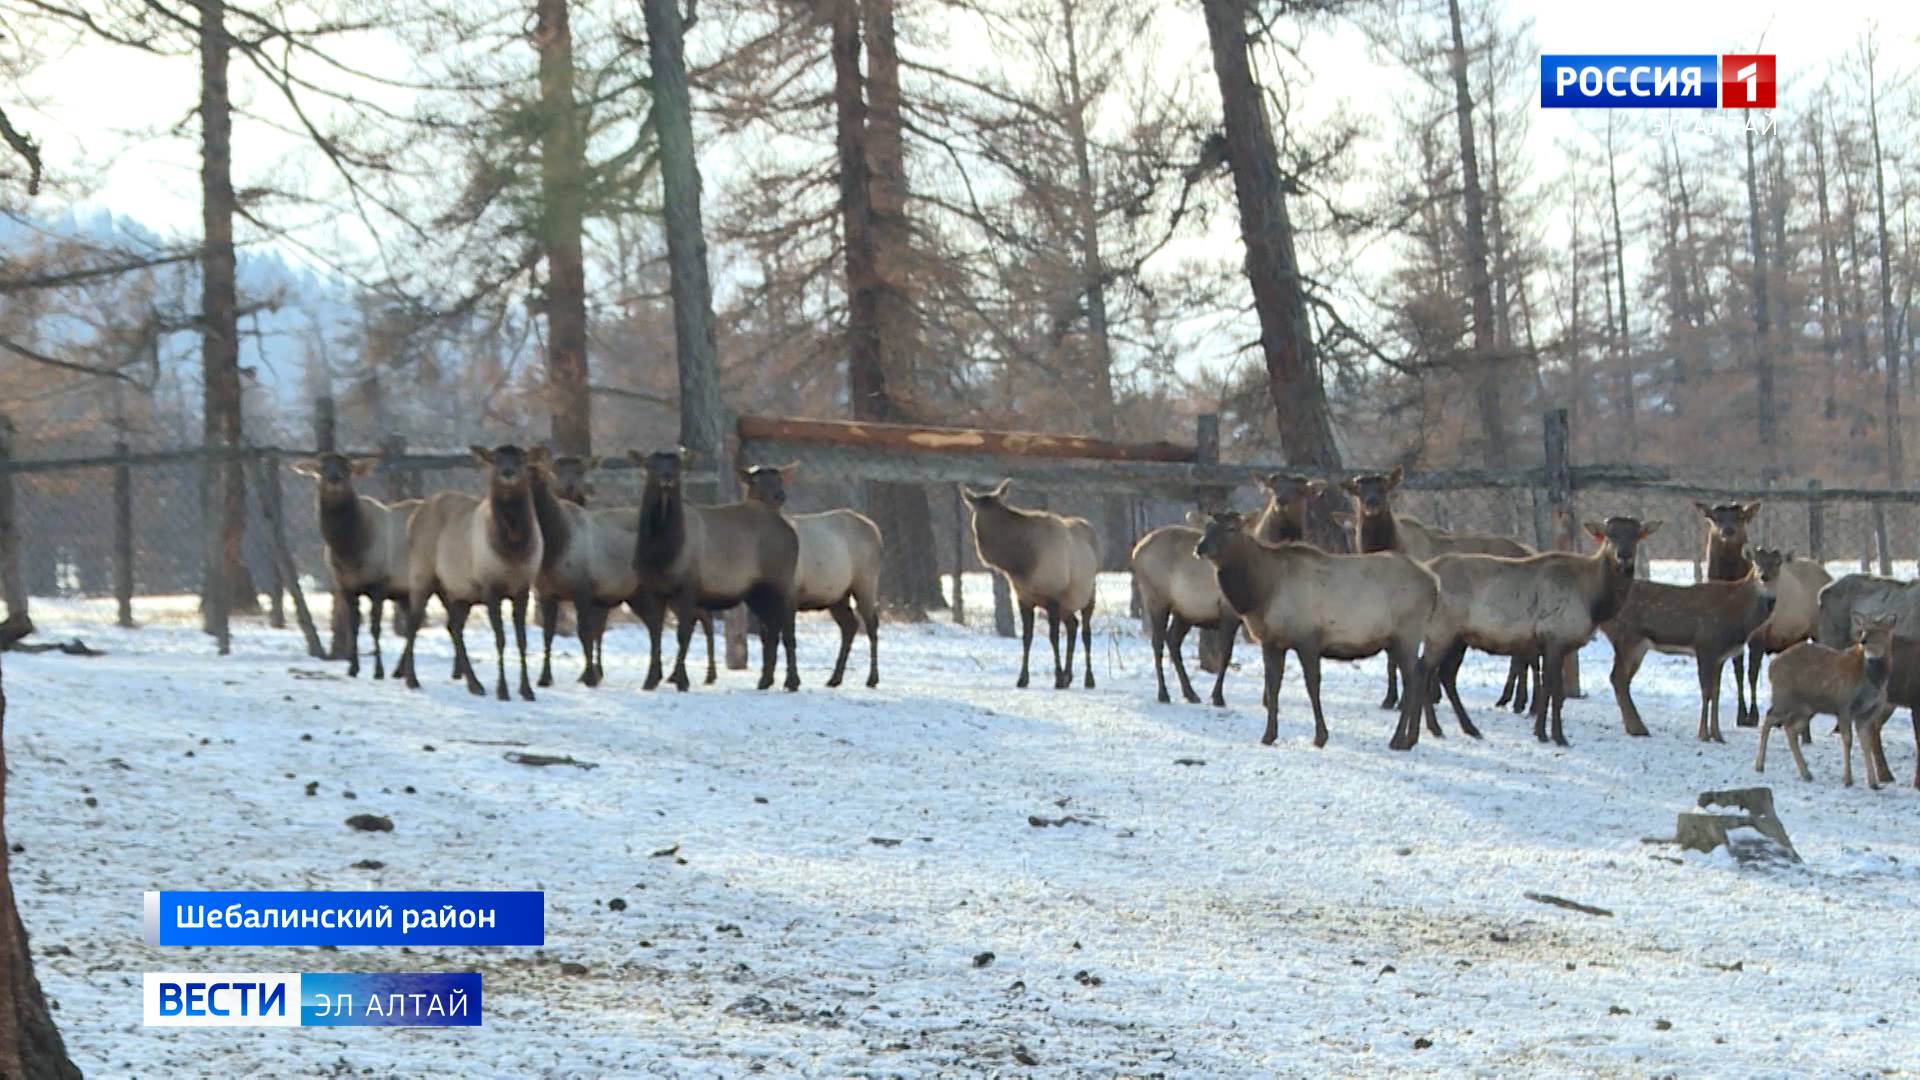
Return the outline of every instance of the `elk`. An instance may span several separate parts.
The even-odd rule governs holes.
[[[547,471],[550,491],[560,500],[586,508],[594,489],[587,475],[599,467],[601,459],[597,456],[579,457],[569,455],[552,458]],[[708,665],[704,682],[710,686],[717,681],[717,666],[715,650],[713,617],[711,612],[701,609],[694,613],[704,632]],[[604,640],[605,618],[611,612],[599,612],[602,621],[596,629],[594,650],[586,658],[596,676],[595,684],[604,677]],[[637,507],[599,508],[594,513],[614,521],[626,532],[632,532],[638,511]],[[637,616],[642,607],[631,593],[626,599]],[[622,554],[622,560],[630,561],[631,544]]]
[[[580,681],[591,688],[603,681],[603,637],[610,610],[633,597],[639,585],[632,561],[638,512],[630,510],[592,510],[563,496],[562,492],[584,495],[583,475],[597,464],[597,459],[568,456],[536,459],[531,487],[536,517],[542,534],[543,554],[535,585],[539,598],[538,616],[543,638],[541,673],[535,683],[543,688],[552,685],[551,649],[560,603],[573,604],[584,663]]]
[[[841,643],[832,674],[825,685],[832,689],[841,685],[855,637],[864,622],[869,645],[869,674],[865,684],[870,688],[878,686],[877,647],[879,583],[883,554],[883,539],[878,525],[866,516],[845,508],[815,513],[786,515],[800,542],[795,575],[796,608],[800,611],[828,610],[841,631]],[[786,485],[798,464],[758,468],[748,470],[745,497],[783,512],[788,499]]]
[[[1890,778],[1880,747],[1879,729],[1892,710],[1887,705],[1891,663],[1889,659],[1896,619],[1888,615],[1856,615],[1852,621],[1852,647],[1842,650],[1813,642],[1800,643],[1782,652],[1768,668],[1771,701],[1761,726],[1755,771],[1764,773],[1768,739],[1773,728],[1784,726],[1797,772],[1802,781],[1812,780],[1800,747],[1800,737],[1816,714],[1835,715],[1843,747],[1843,785],[1852,786],[1852,748],[1856,732],[1860,735],[1869,785],[1877,789],[1883,776]]]
[[[484,688],[475,674],[464,641],[464,623],[473,604],[485,604],[497,647],[497,699],[508,700],[501,601],[509,599],[520,665],[519,696],[534,701],[526,660],[525,617],[529,591],[542,562],[543,544],[532,496],[532,459],[544,456],[544,449],[530,454],[516,445],[501,445],[490,450],[476,445],[470,448],[485,473],[486,493],[482,498],[447,491],[431,497],[415,512],[408,533],[410,611],[402,663],[408,689],[419,688],[412,664],[415,642],[428,597],[437,596],[447,611],[449,631],[454,641],[456,670],[465,677],[470,693],[484,695]]]
[[[1831,648],[1843,649],[1851,645],[1855,616],[1885,614],[1896,619],[1896,633],[1920,639],[1920,581],[1909,582],[1868,574],[1848,574],[1834,581],[1819,592],[1817,600],[1818,614],[1815,629],[1815,640]]]
[[[1739,581],[1709,581],[1685,587],[1643,580],[1635,584],[1620,612],[1601,627],[1613,648],[1614,660],[1610,679],[1627,735],[1648,735],[1631,694],[1631,684],[1648,651],[1694,656],[1702,696],[1696,739],[1723,743],[1719,721],[1719,702],[1722,671],[1728,658],[1739,653],[1756,630],[1769,619],[1775,608],[1774,585],[1777,562],[1771,568],[1755,563]]]
[[[1891,640],[1888,657],[1890,667],[1886,689],[1886,709],[1907,708],[1915,734],[1917,756],[1913,783],[1916,789],[1920,789],[1920,640],[1895,633]],[[1875,750],[1881,765],[1880,782],[1891,783],[1893,779],[1891,772],[1886,766],[1884,747],[1879,741],[1885,717],[1872,727],[1876,743]]]
[[[1817,562],[1795,558],[1792,552],[1783,553],[1776,549],[1758,548],[1748,554],[1773,584],[1776,603],[1772,615],[1749,639],[1746,651],[1747,703],[1753,714],[1753,725],[1758,723],[1758,686],[1763,660],[1814,636],[1818,621],[1820,592],[1832,581],[1831,575]]]
[[[331,452],[291,465],[294,473],[317,480],[317,519],[326,554],[326,562],[334,584],[334,603],[346,613],[349,647],[348,676],[357,677],[360,670],[358,639],[360,621],[359,598],[367,597],[370,610],[369,630],[374,658],[373,679],[385,678],[380,641],[384,604],[390,597],[401,613],[408,609],[407,529],[420,500],[405,500],[390,504],[355,492],[353,478],[369,474],[379,460],[371,457],[352,458]]]
[[[690,452],[682,450],[646,454],[630,449],[629,458],[647,471],[633,557],[640,583],[635,608],[650,632],[651,662],[644,688],[653,690],[661,680],[661,633],[664,611],[671,608],[677,623],[677,656],[670,681],[682,692],[690,687],[684,664],[698,610],[721,611],[743,603],[758,620],[762,646],[761,691],[773,686],[777,647],[784,645],[786,664],[785,690],[796,691],[800,684],[795,661],[794,628],[795,578],[800,544],[794,528],[776,508],[747,500],[712,507],[685,502],[680,479]],[[750,484],[755,469],[741,468],[737,477]]]
[[[1056,689],[1071,686],[1076,631],[1083,636],[1085,659],[1085,688],[1095,688],[1091,659],[1091,626],[1101,545],[1092,526],[1083,518],[1012,507],[1004,499],[1013,480],[1006,478],[990,491],[977,491],[962,483],[960,491],[971,512],[973,534],[980,560],[1006,577],[1021,612],[1023,659],[1016,687],[1028,688],[1035,607],[1046,610],[1054,659]],[[1067,631],[1067,652],[1063,666],[1059,646],[1059,626],[1064,619]]]
[[[1323,747],[1329,737],[1320,698],[1320,663],[1323,658],[1354,660],[1385,652],[1407,682],[1399,721],[1389,747],[1408,750],[1418,741],[1419,702],[1425,699],[1425,671],[1420,661],[1421,648],[1444,647],[1449,635],[1439,618],[1443,611],[1436,576],[1398,552],[1334,556],[1301,541],[1268,546],[1251,536],[1239,512],[1211,513],[1193,554],[1214,564],[1218,589],[1262,649],[1265,685],[1266,726],[1260,742],[1270,746],[1277,738],[1277,706],[1287,650],[1297,653],[1315,722],[1314,746]],[[1478,737],[1469,722],[1461,730]]]
[[[1257,478],[1257,484],[1269,494],[1267,503],[1254,522],[1252,533],[1262,542],[1270,544],[1306,540],[1306,518],[1309,501],[1322,495],[1326,486],[1323,481],[1302,476],[1279,473],[1269,473]]]
[[[1748,550],[1748,526],[1761,508],[1760,502],[1730,502],[1712,505],[1696,500],[1693,504],[1706,521],[1705,542],[1706,581],[1737,581],[1746,577],[1752,565]],[[1733,662],[1736,685],[1736,723],[1740,726],[1752,726],[1759,721],[1758,701],[1748,701],[1745,652],[1734,653]]]
[[[1210,703],[1224,708],[1223,684],[1241,624],[1238,615],[1223,596],[1215,575],[1215,567],[1196,553],[1207,517],[1193,512],[1188,515],[1189,525],[1168,525],[1148,532],[1132,548],[1130,564],[1146,617],[1154,653],[1159,703],[1171,702],[1165,675],[1163,655],[1169,651],[1185,702],[1197,704],[1201,700],[1193,688],[1183,661],[1182,645],[1191,627],[1218,633],[1223,652]],[[1270,519],[1272,504],[1255,524],[1255,535]]]
[[[1662,523],[1617,516],[1600,523],[1589,521],[1584,526],[1599,545],[1591,555],[1552,551],[1518,559],[1483,555],[1443,555],[1426,563],[1441,581],[1443,600],[1458,640],[1440,652],[1435,674],[1458,717],[1465,723],[1466,714],[1454,684],[1466,646],[1498,655],[1544,657],[1544,691],[1533,700],[1534,736],[1542,742],[1549,740],[1549,711],[1553,743],[1568,746],[1561,717],[1565,698],[1564,659],[1591,638],[1596,628],[1618,615],[1636,586],[1633,566],[1640,542],[1657,530]]]
[[[1518,558],[1533,555],[1535,550],[1505,537],[1459,533],[1433,528],[1409,516],[1397,514],[1392,508],[1391,495],[1404,479],[1404,469],[1398,465],[1389,473],[1364,474],[1344,480],[1340,486],[1353,498],[1354,513],[1333,515],[1336,521],[1352,529],[1352,550],[1358,552],[1401,551],[1422,564],[1442,554],[1480,554]],[[1537,683],[1537,658],[1514,656],[1497,707],[1511,702],[1515,713],[1525,712],[1529,698],[1528,681],[1531,674]],[[1395,708],[1399,697],[1396,671],[1389,666],[1387,691],[1380,707]]]

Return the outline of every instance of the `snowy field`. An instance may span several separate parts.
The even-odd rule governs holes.
[[[69,1051],[88,1076],[1372,1076],[1844,1076],[1920,1074],[1920,986],[1912,953],[1920,927],[1920,808],[1904,714],[1889,729],[1895,788],[1842,790],[1830,723],[1809,751],[1815,782],[1797,782],[1783,742],[1766,778],[1806,865],[1764,870],[1650,844],[1702,790],[1751,784],[1755,731],[1726,724],[1727,746],[1696,745],[1692,662],[1650,656],[1635,687],[1654,738],[1625,738],[1607,686],[1604,640],[1582,653],[1587,698],[1568,705],[1570,751],[1536,744],[1524,721],[1492,710],[1505,664],[1471,659],[1461,685],[1487,739],[1425,738],[1411,755],[1388,752],[1380,662],[1326,665],[1331,744],[1316,752],[1296,669],[1284,689],[1281,742],[1261,748],[1255,650],[1242,646],[1224,709],[1154,703],[1150,650],[1124,615],[1125,578],[1110,582],[1095,637],[1096,691],[1014,690],[1018,644],[943,623],[883,627],[881,688],[822,689],[835,633],[825,618],[802,619],[800,693],[755,693],[748,672],[687,694],[639,692],[644,633],[621,624],[608,637],[608,686],[580,689],[575,643],[555,647],[560,684],[532,704],[473,698],[449,680],[445,634],[422,634],[421,694],[307,659],[296,632],[244,625],[224,661],[179,609],[142,608],[142,630],[113,630],[110,603],[36,601],[41,641],[80,635],[110,656],[8,655],[9,830],[22,915]],[[547,892],[547,947],[540,950],[159,950],[141,944],[141,892],[165,889],[540,888]],[[144,970],[478,970],[486,979],[482,1029],[147,1030],[139,1024]],[[509,749],[572,756],[597,768],[530,768],[502,760]],[[1532,890],[1611,909],[1606,919],[1527,901]],[[342,824],[357,812],[390,815],[394,832],[365,835]],[[983,581],[967,597],[984,619]]]

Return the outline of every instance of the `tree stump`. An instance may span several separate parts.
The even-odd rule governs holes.
[[[1722,846],[1742,862],[1779,857],[1795,863],[1802,861],[1775,813],[1771,788],[1758,787],[1704,792],[1698,798],[1699,807],[1732,806],[1747,812],[1739,814],[1684,812],[1678,815],[1675,838],[1680,847],[1706,853]],[[1742,828],[1754,830],[1763,839],[1749,839],[1732,835],[1733,831]]]

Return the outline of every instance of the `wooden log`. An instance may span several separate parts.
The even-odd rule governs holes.
[[[1195,460],[1195,450],[1168,442],[1127,444],[1076,436],[1013,431],[794,418],[741,416],[736,423],[741,440],[828,444],[849,447],[881,448],[936,453],[969,452],[1028,457],[1065,458],[1124,461],[1189,462]]]
[[[117,610],[117,625],[123,628],[133,628],[132,601],[134,586],[134,554],[131,481],[131,468],[127,461],[130,451],[128,443],[123,439],[114,442],[115,455],[120,459],[113,472],[114,530],[113,544],[114,560],[114,588]]]

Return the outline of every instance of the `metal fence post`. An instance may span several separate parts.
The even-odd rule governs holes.
[[[1807,504],[1809,557],[1817,563],[1825,564],[1824,510],[1821,480],[1811,478],[1807,483],[1808,499]]]
[[[125,439],[117,439],[113,446],[114,454],[119,460],[114,467],[113,491],[114,509],[114,587],[117,609],[117,624],[123,628],[133,628],[132,601],[134,586],[134,564],[130,448]]]

